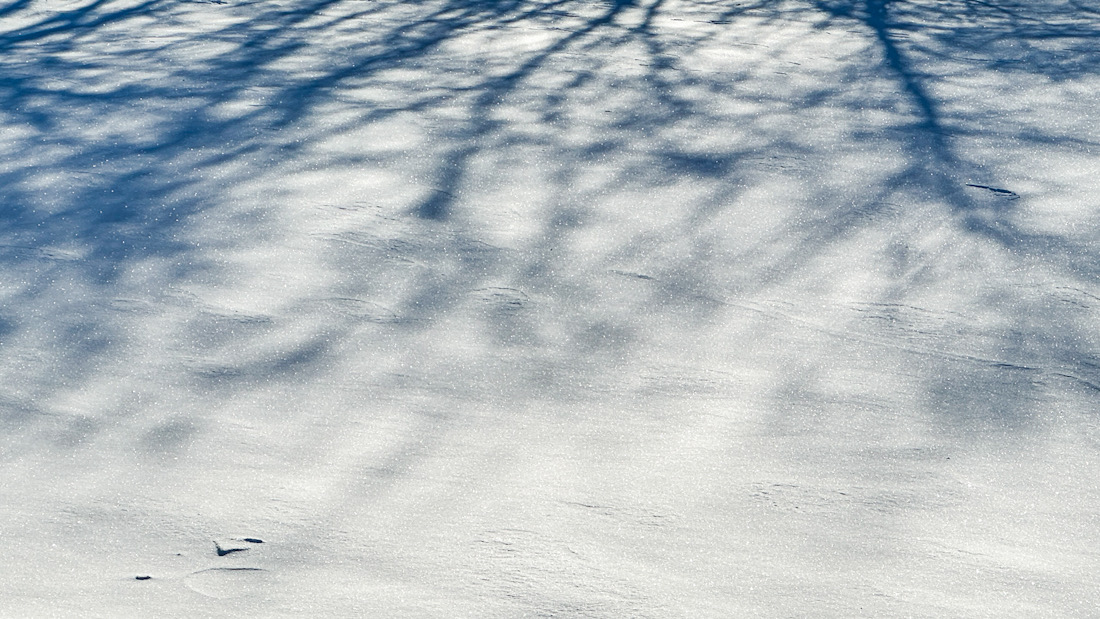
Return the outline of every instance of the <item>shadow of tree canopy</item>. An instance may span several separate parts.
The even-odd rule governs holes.
[[[20,0],[0,7],[0,263],[5,273],[0,321],[3,418],[14,454],[19,436],[104,432],[136,414],[148,436],[195,437],[189,421],[201,408],[255,393],[415,394],[477,400],[679,397],[746,399],[776,411],[775,424],[799,424],[807,406],[830,406],[836,420],[853,401],[884,411],[908,401],[949,431],[1034,428],[1044,410],[1086,402],[1100,387],[1094,327],[1099,300],[1095,221],[1080,204],[1096,186],[1085,172],[1099,136],[1085,117],[1100,60],[1098,7],[1086,2],[711,1],[384,1],[226,2]]]

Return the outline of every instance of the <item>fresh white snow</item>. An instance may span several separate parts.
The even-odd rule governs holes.
[[[213,0],[9,0],[0,11],[0,617],[1093,617],[1100,584],[1100,87],[1100,3],[1090,0],[710,0]]]

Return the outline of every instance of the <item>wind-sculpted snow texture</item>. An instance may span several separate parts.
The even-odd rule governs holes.
[[[0,7],[0,609],[3,617],[1093,617],[1100,584],[1100,47],[1100,3],[1090,0],[780,1],[12,0]]]

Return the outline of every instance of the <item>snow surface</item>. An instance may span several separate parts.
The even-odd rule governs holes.
[[[1100,3],[1093,0],[696,0],[293,0],[7,0],[0,19],[0,617],[884,617],[1094,617],[1100,582],[1100,119]]]

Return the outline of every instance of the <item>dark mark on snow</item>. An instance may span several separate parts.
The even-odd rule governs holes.
[[[216,550],[218,556],[220,557],[228,555],[234,553],[239,552],[243,552],[249,550],[246,548],[222,548],[220,544],[216,540],[214,543]]]
[[[612,269],[610,272],[614,274],[626,277],[644,280],[651,280],[655,279],[652,276],[641,273],[615,269]]]
[[[264,543],[263,540],[256,538],[247,537],[245,538],[241,538],[241,542],[242,541],[255,544],[260,544]]]
[[[1013,200],[1020,198],[1019,194],[1009,190],[984,185],[967,183],[966,186],[980,189],[984,189],[1000,196]]]
[[[135,580],[142,581],[149,580],[153,577],[146,575],[139,575],[135,577]]]
[[[215,576],[219,574],[229,574],[247,572],[266,572],[267,570],[263,568],[251,567],[215,567],[198,570],[188,575],[188,577],[193,577],[203,575]]]

